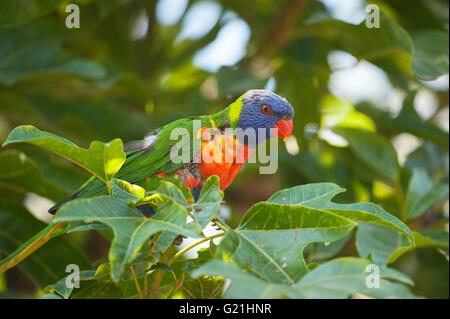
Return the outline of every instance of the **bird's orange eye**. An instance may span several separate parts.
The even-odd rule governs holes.
[[[262,108],[262,112],[266,114],[269,113],[270,113],[271,109],[270,106],[266,105],[265,104]]]

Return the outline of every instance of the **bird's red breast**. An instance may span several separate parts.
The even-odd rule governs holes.
[[[208,128],[202,128],[201,132],[202,134],[201,149],[202,159],[198,166],[200,172],[205,179],[213,175],[217,175],[220,180],[220,189],[223,190],[227,188],[232,182],[235,177],[248,158],[251,154],[253,150],[246,145],[239,143],[233,135],[225,135],[221,134],[212,136],[204,133]]]
[[[230,134],[228,135],[220,134],[210,135],[207,128],[203,127],[200,132],[202,137],[201,142],[201,162],[197,164],[200,173],[205,180],[210,176],[215,175],[219,176],[220,182],[219,186],[221,190],[226,189],[231,183],[241,168],[247,160],[253,150],[248,147],[247,145],[239,143],[234,136]],[[192,179],[187,179],[186,184],[188,180],[190,185],[185,185],[191,189],[193,184],[197,185],[199,181],[192,181]]]
[[[185,185],[187,189],[192,190],[209,177],[215,175],[219,176],[220,182],[219,186],[222,191],[226,189],[232,182],[253,151],[253,149],[242,143],[239,143],[234,135],[216,134],[210,134],[208,128],[204,127],[198,133],[198,137],[201,137],[201,145],[200,149],[201,155],[201,162],[196,164],[197,174],[190,168],[173,171],[174,175],[177,179],[181,179]],[[157,173],[156,176],[163,178],[167,175],[163,173]]]

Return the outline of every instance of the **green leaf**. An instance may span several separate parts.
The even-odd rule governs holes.
[[[69,276],[73,276],[73,274],[63,277],[59,281],[44,288],[44,292],[62,296],[65,300],[69,298],[75,290],[75,294],[78,298],[86,296],[86,298],[113,298],[119,296],[115,295],[107,294],[108,290],[107,288],[111,289],[113,293],[117,293],[117,290],[107,277],[110,271],[110,264],[102,264],[95,270],[87,270],[79,272],[80,287],[76,288],[72,286],[68,287],[66,282]],[[98,289],[100,285],[102,289],[95,292],[94,286]]]
[[[448,148],[442,147],[433,143],[429,141],[425,141],[425,142],[408,156],[404,166],[412,171],[416,167],[422,167],[426,169],[429,175],[435,178],[441,178],[449,175],[449,167],[448,163],[449,161]]]
[[[125,181],[117,179],[114,178],[111,183],[111,185],[112,195],[124,200],[135,201],[136,199],[140,199],[144,197],[145,197],[145,189],[137,185],[129,183]]]
[[[408,79],[406,75],[411,72],[414,49],[412,39],[407,31],[382,11],[380,13],[380,28],[368,28],[364,19],[359,25],[355,25],[326,17],[325,19],[321,19],[317,22],[312,19],[309,29],[304,30],[311,32],[330,42],[333,48],[347,52],[360,60],[364,59],[380,67],[396,82],[400,85],[406,87]]]
[[[448,231],[437,229],[424,229],[416,232],[413,232],[416,244],[415,247],[412,247],[405,245],[396,249],[390,256],[388,262],[389,263],[395,262],[400,256],[409,251],[416,248],[425,247],[445,248],[448,249],[449,245],[449,235]]]
[[[413,243],[413,235],[407,226],[401,221],[378,206],[372,203],[364,203],[342,204],[331,202],[331,200],[335,195],[345,190],[334,184],[328,183],[316,183],[297,186],[280,191],[271,196],[268,201],[276,203],[280,203],[288,205],[301,205],[316,209],[324,210],[352,220],[378,225],[390,228],[403,233],[409,237]]]
[[[328,259],[338,254],[349,241],[351,237],[352,233],[351,231],[349,234],[342,238],[336,241],[329,243],[319,243],[313,244],[312,253],[312,257],[308,260],[316,261],[320,261]]]
[[[74,221],[69,223],[65,231],[67,233],[78,232],[78,231],[99,230],[103,230],[108,229],[110,228],[106,225],[101,223],[86,223],[78,221]]]
[[[373,225],[360,224],[356,234],[356,244],[359,255],[364,258],[369,255],[370,255],[373,261],[379,264],[387,264],[395,262],[399,257],[408,251],[422,247],[448,248],[449,244],[449,236],[447,231],[435,229],[429,229],[413,232],[415,247],[411,247],[408,238],[403,234],[385,228],[381,228]]]
[[[415,135],[422,138],[429,139],[447,147],[448,147],[449,143],[449,134],[438,127],[434,124],[423,120],[417,112],[414,107],[414,100],[415,100],[417,91],[411,91],[405,98],[402,104],[402,108],[400,112],[397,117],[392,120],[395,124],[399,126],[400,132],[405,131]]]
[[[156,193],[163,195],[176,201],[181,205],[182,205],[186,206],[187,204],[185,196],[181,190],[176,185],[172,183],[167,181],[161,180],[157,190],[153,192]]]
[[[448,184],[440,183],[433,183],[425,169],[419,168],[414,168],[412,177],[411,178],[406,196],[405,209],[405,218],[408,220],[416,218],[423,214],[428,209],[433,205],[447,197],[449,193]]]
[[[356,293],[361,293],[372,297],[381,298],[415,298],[415,296],[409,291],[407,287],[401,284],[391,282],[384,279],[387,278],[403,282],[411,283],[411,280],[406,276],[394,270],[382,267],[379,267],[380,273],[379,288],[369,288],[366,284],[368,277],[371,273],[367,267],[372,263],[368,260],[349,257],[332,260],[317,267],[307,274],[296,284],[292,287],[308,298],[346,298]]]
[[[224,285],[224,280],[220,278],[216,277],[211,278],[211,277],[204,276],[204,277],[193,279],[189,277],[184,280],[183,285],[181,291],[183,294],[183,298],[198,299],[209,299],[213,298],[217,299],[220,298],[221,289]]]
[[[15,150],[7,150],[0,153],[0,188],[9,191],[17,192],[23,194],[30,192],[38,194],[56,201],[62,200],[69,195],[66,191],[56,186],[45,178],[41,169],[33,160],[23,153]]]
[[[93,281],[86,281],[81,288],[74,291],[71,296],[71,299],[117,299],[123,297],[123,293],[121,289],[115,284],[109,280],[97,280]]]
[[[42,247],[19,264],[19,268],[39,287],[44,288],[47,284],[59,280],[65,273],[66,266],[69,264],[76,264],[82,269],[88,269],[92,267],[86,256],[67,239],[60,237],[51,240]],[[26,242],[31,234],[37,233],[41,234],[42,230],[46,225],[36,219],[21,205],[14,203],[0,202],[0,251],[6,254],[14,252]],[[2,264],[9,259],[4,259],[0,264]]]
[[[192,272],[191,276],[194,278],[198,278],[205,275],[212,276],[221,276],[231,280],[231,283],[224,295],[225,298],[235,298],[240,299],[244,298],[249,299],[266,299],[281,298],[290,293],[297,297],[301,297],[301,294],[293,290],[291,292],[288,286],[275,283],[272,283],[262,280],[251,274],[234,267],[228,263],[218,260],[214,260],[208,262]]]
[[[35,127],[30,125],[18,126],[11,132],[3,145],[8,145],[14,143],[24,142],[36,145],[53,152],[69,160],[82,167],[103,181],[108,184],[123,164],[126,158],[121,139],[116,139],[107,144],[95,141],[91,143],[90,148],[87,150],[79,147],[73,143],[65,139],[48,132],[41,131]]]
[[[333,183],[315,183],[313,184],[301,185],[279,191],[272,195],[267,201],[271,203],[287,205],[300,205],[319,209],[325,207],[331,200],[334,196],[345,191],[346,190]]]
[[[338,240],[347,235],[356,224],[350,220],[384,226],[406,234],[413,241],[413,236],[408,227],[399,220],[374,204],[370,203],[338,204],[330,201],[333,196],[343,191],[339,186],[329,183],[318,183],[298,186],[283,190],[275,194],[265,203],[256,204],[246,213],[237,229],[233,230],[229,229],[226,236],[221,242],[217,251],[216,257],[226,261],[230,261],[244,269],[250,269],[263,278],[275,282],[292,284],[302,277],[307,271],[303,255],[303,251],[306,245],[316,242],[328,243]]]
[[[118,78],[119,71],[113,68],[107,67],[95,61],[79,58],[71,59],[67,52],[62,50],[62,43],[67,34],[62,31],[63,22],[58,20],[43,20],[33,24],[33,27],[26,25],[15,28],[7,28],[0,31],[0,41],[3,45],[0,54],[0,82],[8,86],[12,85],[23,79],[37,77],[45,79],[56,76],[63,77],[67,79],[75,76],[104,86],[108,86]]]
[[[347,219],[328,212],[295,205],[281,205],[270,203],[260,203],[255,205],[246,213],[237,229],[228,229],[227,234],[218,246],[216,257],[228,262],[232,262],[243,269],[249,269],[266,279],[272,282],[292,284],[299,280],[308,270],[303,257],[303,250],[309,244],[315,242],[330,242],[340,239],[349,233],[357,224]]]
[[[178,285],[182,285],[176,294],[171,296],[172,298],[195,299],[204,299],[217,298],[221,294],[224,283],[223,279],[216,277],[210,277],[204,276],[200,278],[193,278],[188,274],[194,266],[195,259],[191,259],[187,260],[178,260],[171,265],[171,272],[165,272],[164,276],[161,283],[162,289],[160,296],[167,298],[170,292]],[[155,274],[151,274],[151,279],[153,276]],[[174,281],[176,277],[177,281]]]
[[[216,260],[208,262],[192,272],[192,277],[197,278],[204,275],[213,276],[222,276],[232,281],[224,294],[224,298],[249,298],[253,299],[260,298],[279,298],[283,297],[298,298],[346,298],[357,292],[379,298],[411,298],[415,297],[403,283],[409,284],[413,283],[407,276],[395,270],[379,266],[380,274],[380,288],[368,288],[366,284],[367,276],[371,273],[365,271],[371,262],[367,260],[355,258],[340,258],[315,267],[297,283],[293,285],[285,285],[264,281],[249,273],[236,268],[227,263]],[[385,279],[395,280],[401,283],[392,282]]]
[[[396,153],[392,145],[389,141],[379,134],[363,130],[349,128],[335,127],[333,131],[345,138],[349,143],[349,145],[354,154],[367,165],[386,180],[392,183],[399,178],[400,170]]]
[[[221,192],[219,188],[219,184],[220,180],[217,176],[213,175],[207,179],[202,189],[198,199],[192,206],[193,215],[195,219],[202,229],[208,224],[208,223],[217,213],[219,211],[220,205],[224,195],[222,191]]]
[[[223,193],[219,188],[219,179],[216,175],[208,177],[203,187],[197,202],[191,204],[187,203],[185,197],[180,189],[172,183],[164,181],[161,181],[160,185],[156,191],[152,191],[151,193],[163,195],[165,197],[158,199],[164,202],[164,198],[168,197],[177,200],[177,203],[192,211],[191,217],[193,217],[196,223],[203,229],[208,223],[217,213],[220,207],[221,202],[223,198]],[[162,252],[166,250],[172,243],[178,234],[167,232],[163,232],[159,237],[155,249]],[[150,196],[137,202],[136,205],[140,205],[153,198]]]
[[[226,67],[222,67],[217,73],[218,88],[221,95],[232,94],[241,94],[247,90],[252,88],[263,87],[267,79],[261,78],[256,77],[247,70],[241,68],[237,69]]]
[[[399,258],[392,266],[409,276],[414,281],[415,285],[411,289],[415,294],[430,298],[447,299],[449,298],[449,262],[446,256],[434,248],[425,248],[425,247],[410,251]]]
[[[344,217],[357,221],[390,228],[407,235],[410,241],[411,245],[414,245],[414,238],[410,229],[400,220],[396,217],[388,213],[380,207],[372,203],[337,204],[335,203],[330,203],[325,209],[338,215]]]
[[[405,132],[410,133],[418,137],[431,140],[448,148],[449,142],[449,134],[430,121],[424,121],[416,111],[414,105],[417,91],[409,91],[403,101],[401,109],[397,116],[393,117],[390,112],[381,110],[380,108],[372,104],[365,102],[359,103],[356,107],[357,110],[370,116],[377,124],[377,126],[381,132],[385,132],[390,135],[394,133],[399,134]]]
[[[64,299],[68,299],[70,296],[74,288],[75,287],[71,286],[68,287],[67,282],[67,276],[65,276],[57,282],[53,284],[51,284],[46,287],[45,286],[44,292],[53,293],[55,292],[62,296]],[[93,270],[86,270],[80,272],[79,275],[80,280],[84,279],[84,280],[93,278],[94,277],[96,272]]]
[[[38,148],[31,144],[20,143],[22,144],[16,144],[14,148],[24,153],[37,164],[42,171],[44,178],[51,183],[66,191],[68,195],[73,193],[78,190],[80,186],[89,178],[89,174],[86,170],[81,170],[70,162],[56,156],[52,153],[40,148]]]
[[[49,13],[57,9],[64,0],[48,0],[44,1],[34,0],[23,0],[19,1],[13,0],[2,0],[2,9],[0,12],[0,27],[11,26],[21,24]]]
[[[51,293],[47,293],[38,298],[41,299],[63,299],[63,298],[56,294]]]
[[[438,30],[421,30],[419,31],[415,31],[411,34],[415,49],[414,51],[413,68],[414,75],[426,80],[431,80],[435,78],[448,73],[449,65],[449,33]]]
[[[80,220],[85,221],[97,221],[105,224],[112,228],[115,235],[111,245],[109,256],[112,269],[111,275],[114,281],[118,282],[122,273],[124,266],[136,258],[139,251],[143,244],[148,240],[150,236],[161,231],[168,231],[186,236],[198,237],[200,230],[196,224],[190,225],[186,225],[187,210],[176,202],[170,199],[167,200],[165,204],[158,208],[157,213],[151,218],[144,217],[143,214],[136,209],[129,207],[128,203],[115,197],[105,196],[99,196],[94,198],[75,200],[64,205],[57,213],[55,217],[55,222]]]

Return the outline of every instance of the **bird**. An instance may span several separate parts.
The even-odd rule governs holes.
[[[133,184],[141,185],[145,188],[156,186],[160,180],[178,181],[185,189],[190,199],[196,201],[207,178],[214,175],[219,176],[219,187],[222,192],[230,185],[248,158],[261,143],[274,136],[281,138],[285,140],[292,134],[294,109],[286,99],[269,90],[253,89],[246,92],[224,109],[212,115],[193,116],[176,120],[149,134],[142,140],[131,141],[123,146],[127,158],[115,177]],[[72,195],[49,209],[49,214],[55,214],[61,206],[70,201],[79,198],[87,198],[107,193],[108,191],[104,182],[94,176],[87,181]],[[170,137],[175,129],[184,132],[188,140],[187,156],[184,161],[174,160],[175,156],[173,150],[179,141]],[[154,214],[153,208],[147,205],[137,206],[148,218]],[[199,147],[195,148],[192,144],[196,138],[199,142]],[[248,132],[260,133],[251,137]]]

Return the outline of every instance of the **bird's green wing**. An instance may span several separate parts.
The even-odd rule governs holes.
[[[184,163],[182,162],[177,163],[171,160],[170,152],[173,146],[180,141],[180,138],[175,139],[171,139],[171,134],[175,128],[183,130],[190,137],[184,136],[191,141],[197,137],[193,132],[193,120],[200,120],[201,126],[209,126],[209,117],[200,116],[202,117],[193,117],[181,119],[172,122],[163,127],[157,134],[154,141],[142,143],[132,142],[131,148],[126,151],[127,155],[127,159],[115,177],[133,183],[139,182],[147,177],[160,172],[165,173],[169,173],[181,167]],[[76,197],[89,197],[107,193],[106,185],[97,178],[93,177],[84,184],[76,194]],[[190,142],[188,146],[190,154],[191,159],[194,152],[192,145],[194,144]]]

